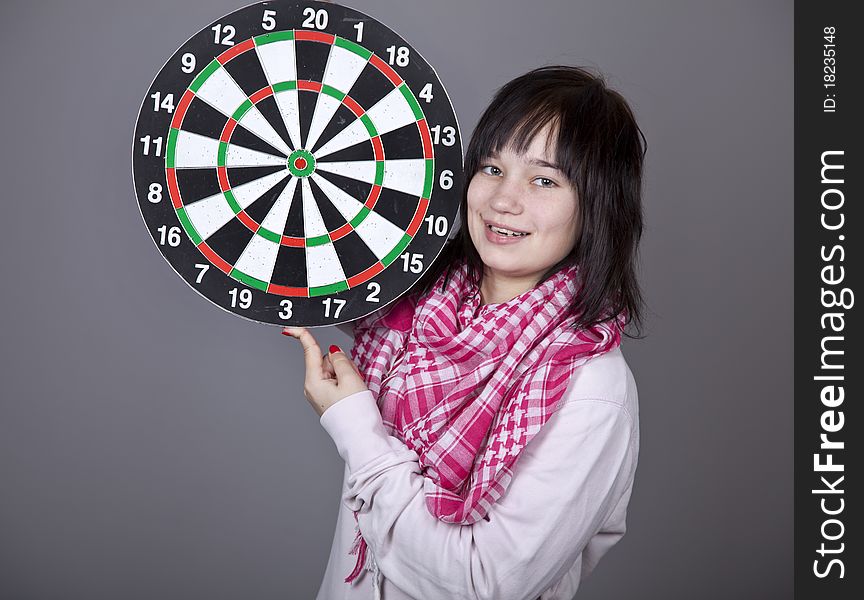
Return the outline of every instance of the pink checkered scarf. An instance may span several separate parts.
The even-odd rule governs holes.
[[[397,303],[385,316],[374,314],[356,323],[354,357],[370,391],[375,395],[385,428],[418,454],[424,477],[424,492],[428,511],[442,522],[472,524],[485,516],[507,488],[519,453],[553,414],[575,370],[591,358],[618,347],[625,316],[588,329],[575,331],[571,304],[579,289],[578,267],[567,267],[536,287],[505,303],[480,305],[479,286],[469,281],[465,263],[455,270],[443,293],[440,289],[444,275],[420,302],[410,296]],[[371,561],[366,558],[366,543],[358,529],[350,554],[358,554],[354,570],[344,581],[350,584]]]

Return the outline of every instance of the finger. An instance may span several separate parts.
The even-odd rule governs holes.
[[[337,379],[340,383],[346,381],[346,379],[359,379],[362,383],[362,377],[358,369],[350,357],[346,354],[337,346],[331,346],[330,349],[329,359]]]
[[[322,367],[324,374],[324,379],[336,379],[336,375],[329,357],[329,355],[325,355],[322,359]]]
[[[323,373],[323,361],[320,349],[315,339],[309,331],[304,328],[286,328],[286,333],[294,337],[300,342],[304,352],[304,356],[306,367],[307,377],[311,375],[318,378],[322,377]]]

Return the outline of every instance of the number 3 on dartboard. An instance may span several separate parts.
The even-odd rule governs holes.
[[[280,300],[280,305],[283,309],[277,315],[282,319],[290,319],[293,315],[293,305],[291,301],[287,299]]]

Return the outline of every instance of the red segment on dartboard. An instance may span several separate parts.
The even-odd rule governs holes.
[[[376,136],[371,138],[375,160],[380,161],[384,161],[385,157],[383,145],[381,141],[380,136]]]
[[[414,236],[421,224],[425,216],[428,207],[429,201],[428,199],[422,198],[417,208],[413,219],[406,232],[409,236]]]
[[[425,119],[420,119],[417,123],[421,135],[424,152],[424,158],[429,159],[434,158],[434,154],[433,145],[429,129]]]
[[[346,223],[346,224],[334,231],[330,233],[331,240],[338,240],[352,232],[353,228],[350,223]]]
[[[309,297],[309,292],[308,288],[291,287],[278,285],[271,283],[268,287],[268,292],[283,296],[304,297]]]
[[[381,191],[381,186],[373,185],[365,203],[365,206],[370,209],[373,209],[380,195]]]
[[[379,262],[373,265],[353,278],[349,278],[348,283],[353,287],[367,281],[384,270],[384,266]]]
[[[207,259],[224,273],[230,273],[232,267],[212,250],[205,241],[198,245],[198,248],[204,255]]]
[[[253,104],[256,104],[265,98],[273,94],[273,89],[268,84],[268,86],[249,96],[249,98]]]
[[[187,90],[182,96],[174,112],[173,121],[172,119],[171,127],[176,129],[180,128],[184,117],[189,105],[194,97],[194,93],[190,90]]]
[[[176,172],[174,168],[168,168],[166,171],[167,180],[169,191],[169,195],[172,201],[172,204],[176,210],[182,207],[182,202],[177,181]]]
[[[342,100],[343,104],[353,112],[356,117],[361,117],[364,113],[363,108],[352,98],[348,94]]]
[[[217,59],[221,64],[225,64],[238,55],[255,47],[253,39],[249,39],[227,50],[218,56]]]
[[[228,142],[233,134],[238,122],[232,118],[229,118],[225,124],[219,139],[222,142]]]
[[[281,239],[280,244],[285,246],[292,247],[305,247],[305,241],[303,238],[291,237],[282,235]]]
[[[332,45],[335,39],[334,35],[313,31],[295,30],[294,35],[294,39],[299,40],[316,41]]]
[[[298,89],[303,90],[316,92],[320,92],[322,88],[322,84],[320,82],[305,80],[298,80],[297,85]]]
[[[255,232],[259,229],[260,225],[256,222],[244,211],[241,211],[235,215],[250,231]]]
[[[397,87],[401,85],[403,81],[393,69],[380,58],[376,55],[372,55],[370,58],[370,62],[377,68]]]

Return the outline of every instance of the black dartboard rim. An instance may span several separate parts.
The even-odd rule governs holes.
[[[333,325],[358,319],[398,299],[424,274],[439,254],[455,222],[462,185],[462,148],[457,119],[446,91],[432,67],[402,37],[375,19],[348,7],[328,3],[276,0],[247,6],[218,19],[187,40],[159,70],[141,104],[132,145],[133,180],[142,217],[156,247],[178,275],[203,297],[232,314],[260,323],[309,327]]]

